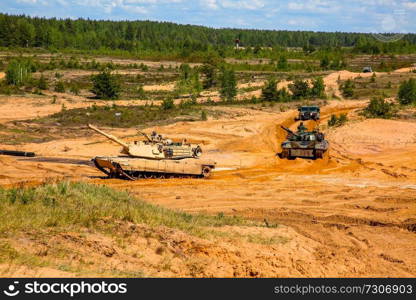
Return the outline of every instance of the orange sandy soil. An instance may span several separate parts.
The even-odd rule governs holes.
[[[29,159],[1,156],[0,161],[1,168],[0,185],[8,186],[37,184],[51,178],[65,178],[107,185],[119,189],[128,190],[139,198],[152,203],[183,211],[242,216],[270,224],[280,224],[277,228],[257,228],[234,227],[218,229],[228,232],[259,234],[265,237],[277,235],[286,242],[258,244],[245,240],[232,239],[206,240],[189,236],[181,232],[160,228],[152,229],[160,238],[145,238],[139,233],[149,229],[139,225],[120,224],[121,235],[135,225],[128,247],[119,247],[113,239],[92,233],[78,235],[74,233],[61,234],[54,237],[60,248],[77,249],[79,257],[87,256],[96,263],[128,272],[140,267],[147,276],[280,277],[337,277],[371,277],[416,277],[416,223],[416,123],[392,120],[361,120],[356,111],[366,106],[366,101],[331,101],[322,110],[321,128],[325,129],[331,148],[325,159],[315,161],[298,159],[292,161],[282,160],[275,156],[286,133],[278,125],[296,128],[295,110],[277,113],[241,108],[226,108],[238,114],[233,118],[188,123],[183,122],[161,127],[152,128],[174,139],[187,138],[191,141],[201,143],[206,157],[217,161],[217,169],[210,179],[151,179],[132,181],[99,178],[103,175],[92,167],[67,163],[33,161]],[[54,158],[89,159],[96,155],[117,155],[119,147],[92,132],[90,136],[22,146],[18,149],[34,151],[41,156]],[[0,271],[7,276],[76,276],[75,274],[52,269],[0,265]],[[326,120],[333,114],[347,113],[351,121],[345,126],[334,129],[326,129]],[[53,253],[54,243],[50,241],[44,245],[33,240],[25,246],[36,254],[46,247],[48,253]],[[160,245],[164,245],[167,252],[172,253],[169,268],[161,268]],[[117,136],[127,136],[135,133],[134,129],[107,129]],[[24,119],[36,116],[36,110],[28,109],[15,114]],[[17,149],[16,146],[0,145],[0,149]],[[11,116],[6,113],[0,123],[8,121]],[[329,78],[337,81],[339,72]],[[314,128],[313,122],[307,122],[307,127]],[[133,251],[140,251],[141,256],[133,255]],[[14,99],[2,99],[6,104]]]

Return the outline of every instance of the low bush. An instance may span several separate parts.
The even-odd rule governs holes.
[[[374,97],[370,102],[366,108],[364,110],[362,114],[368,118],[382,118],[386,119],[391,118],[395,115],[395,105],[392,103],[387,102],[385,99],[378,97]]]

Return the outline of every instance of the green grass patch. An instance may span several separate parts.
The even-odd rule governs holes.
[[[82,183],[61,182],[56,184],[46,184],[38,187],[26,188],[0,189],[0,234],[7,235],[17,231],[51,229],[64,229],[68,231],[84,228],[90,228],[104,231],[109,233],[116,232],[118,226],[116,221],[124,221],[139,224],[145,224],[152,227],[163,226],[183,231],[192,235],[203,237],[211,235],[211,230],[206,227],[216,227],[228,225],[256,225],[252,222],[238,217],[230,217],[222,215],[214,216],[199,214],[188,214],[153,205],[137,199],[125,191],[118,191],[105,186]],[[113,222],[101,222],[104,220],[113,220]],[[13,251],[8,251],[9,255],[13,255]]]
[[[410,78],[415,78],[415,73],[398,73],[400,74],[390,73],[392,74],[377,76],[372,81],[371,77],[358,77],[353,80],[354,85],[353,92],[353,98],[361,98],[384,97],[396,97],[398,92],[399,87],[402,82]]]
[[[114,105],[102,106],[96,106],[94,105],[89,108],[85,108],[66,110],[65,109],[60,112],[47,117],[36,119],[34,122],[45,124],[53,124],[58,123],[64,126],[73,126],[84,125],[88,123],[93,123],[100,126],[131,127],[136,126],[156,124],[167,124],[179,121],[194,121],[199,119],[201,114],[201,107],[197,106],[187,107],[175,107],[171,109],[162,109],[161,107],[149,105],[145,106],[118,106]]]

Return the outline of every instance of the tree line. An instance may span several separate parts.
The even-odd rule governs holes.
[[[392,43],[383,43],[376,41],[371,34],[355,33],[270,30],[228,29],[216,29],[202,26],[188,25],[182,25],[166,22],[142,21],[104,21],[85,19],[65,19],[30,17],[23,15],[16,15],[0,14],[0,47],[20,47],[24,48],[39,47],[50,49],[103,50],[114,51],[118,50],[144,54],[154,52],[175,55],[179,57],[188,57],[196,52],[204,53],[210,51],[216,52],[223,57],[234,51],[235,39],[241,40],[240,44],[250,55],[255,55],[264,51],[282,51],[282,48],[291,47],[301,48],[303,52],[308,53],[314,52],[318,48],[341,51],[343,47],[351,47],[355,53],[367,53],[371,54],[388,53],[407,53],[416,52],[416,34],[406,34],[402,40]]]

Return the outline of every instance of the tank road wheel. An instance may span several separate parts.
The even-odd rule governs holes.
[[[315,153],[315,159],[322,159],[323,157],[323,151],[321,150],[316,150]]]
[[[143,178],[148,179],[154,179],[158,177],[155,175],[156,174],[151,173],[144,173],[143,176]]]
[[[282,152],[280,153],[278,153],[279,158],[284,159],[288,158],[289,154],[287,150],[282,150]]]
[[[206,178],[210,177],[211,173],[211,168],[207,166],[204,166],[202,169],[202,175],[205,179]]]

